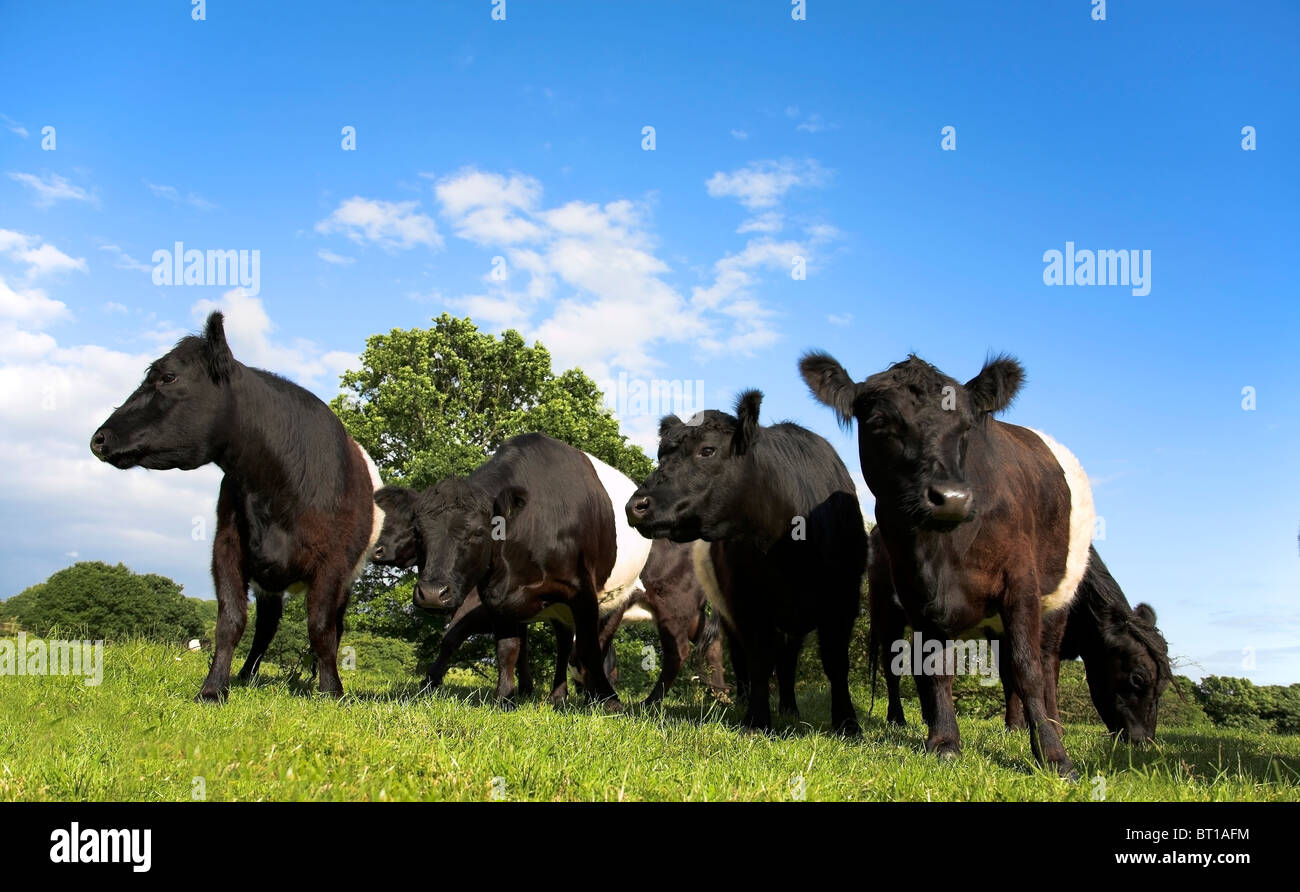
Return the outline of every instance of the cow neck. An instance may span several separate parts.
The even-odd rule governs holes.
[[[781,487],[787,478],[773,469],[763,460],[761,446],[757,445],[744,457],[749,466],[744,477],[764,482],[762,486],[744,486],[728,514],[746,519],[746,530],[742,535],[727,537],[766,553],[789,533],[794,518],[800,511]]]
[[[231,376],[232,396],[229,414],[231,421],[225,433],[225,445],[216,463],[226,475],[233,478],[247,495],[255,494],[262,498],[270,497],[276,510],[287,510],[309,493],[303,484],[323,484],[323,480],[317,476],[313,481],[291,479],[290,468],[312,468],[313,463],[303,431],[291,430],[287,418],[292,416],[293,408],[258,375],[241,364]]]

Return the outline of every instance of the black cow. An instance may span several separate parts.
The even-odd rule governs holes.
[[[1145,603],[1133,610],[1094,548],[1078,591],[1068,608],[1043,614],[1041,646],[1045,706],[1051,719],[1059,723],[1057,691],[1061,661],[1082,658],[1092,701],[1108,730],[1123,740],[1138,742],[1154,740],[1160,696],[1173,678],[1166,643],[1155,624],[1155,611]],[[869,597],[872,620],[873,664],[884,664],[888,698],[887,721],[897,725],[905,724],[899,688],[899,677],[891,669],[890,653],[906,627],[906,617],[892,587],[877,534],[873,533]],[[1006,727],[1026,728],[1023,705],[1010,684],[1004,685]]]
[[[855,490],[848,472],[828,441],[793,423],[759,426],[760,391],[750,390],[739,396],[734,416],[713,409],[696,414],[688,423],[671,414],[660,421],[659,465],[626,504],[628,520],[645,536],[683,542],[700,539],[711,542],[711,561],[718,583],[715,605],[740,650],[750,691],[744,722],[752,728],[770,728],[769,683],[773,671],[810,631],[817,630],[823,667],[831,685],[831,721],[838,732],[857,735],[859,728],[848,687],[849,643],[860,600],[860,585],[867,557],[867,539]],[[784,707],[794,710],[792,691]]]
[[[573,627],[579,664],[586,673],[588,698],[604,702],[609,710],[622,708],[602,665],[599,631],[600,594],[608,590],[619,558],[616,520],[610,495],[590,458],[577,449],[540,434],[527,434],[507,440],[490,459],[465,478],[449,476],[419,498],[415,521],[426,552],[413,596],[417,606],[456,610],[476,588],[500,642],[517,636],[520,623],[555,618]],[[626,582],[630,586],[646,560],[643,554]]]
[[[416,509],[421,493],[413,489],[387,485],[375,493],[375,501],[384,512],[383,529],[372,551],[371,560],[377,564],[405,569],[419,566],[425,558],[424,544],[416,521]],[[500,626],[483,606],[476,589],[470,592],[446,623],[436,659],[426,672],[426,683],[435,687],[440,685],[460,646],[472,635],[492,633]],[[534,688],[529,662],[528,637],[524,625],[506,626],[509,633],[498,640],[498,675],[497,696],[507,704],[516,692],[529,697]],[[550,696],[551,703],[560,704],[568,694],[565,669],[572,646],[572,631],[558,620],[551,623],[557,639],[556,671]],[[516,668],[518,673],[518,685],[514,684]]]
[[[914,355],[858,384],[827,354],[811,353],[802,358],[801,371],[815,398],[833,408],[844,426],[857,420],[862,473],[874,496],[884,562],[910,624],[926,639],[952,641],[996,612],[1001,616],[1010,663],[1002,666],[1004,677],[1025,705],[1034,756],[1070,778],[1075,775],[1055,721],[1047,710],[1040,647],[1042,614],[1068,606],[1087,568],[1094,517],[1091,490],[1078,460],[1052,439],[1035,431],[994,420],[993,414],[1008,407],[1025,377],[1019,362],[1005,357],[993,358],[965,386]],[[940,674],[918,678],[929,729],[927,750],[954,757],[961,747],[952,698],[952,675]]]
[[[380,480],[371,460],[348,435],[334,413],[312,393],[276,375],[243,365],[234,358],[225,339],[222,313],[210,314],[203,336],[188,336],[148,367],[144,381],[92,436],[91,449],[98,458],[119,468],[192,469],[214,462],[225,472],[219,492],[212,564],[218,607],[213,661],[197,699],[220,700],[227,695],[233,650],[246,628],[249,583],[258,590],[258,621],[253,644],[240,677],[253,675],[280,621],[281,592],[306,586],[310,641],[317,660],[321,693],[342,696],[335,658],[350,590],[383,523],[372,496]]]

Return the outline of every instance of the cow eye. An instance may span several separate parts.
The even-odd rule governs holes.
[[[162,375],[160,380],[162,384],[173,384],[177,379],[176,373],[167,372]]]
[[[700,449],[699,454],[702,457],[710,457],[714,455],[716,451],[715,447],[706,445]]]

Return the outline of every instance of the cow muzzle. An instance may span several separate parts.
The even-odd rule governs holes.
[[[440,581],[429,583],[419,579],[414,587],[413,602],[415,606],[427,609],[448,609],[452,602],[450,583]]]
[[[950,483],[942,483],[929,485],[926,494],[930,517],[933,521],[943,524],[957,524],[969,520],[973,514],[973,500],[971,491],[963,486]]]

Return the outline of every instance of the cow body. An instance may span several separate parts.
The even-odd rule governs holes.
[[[280,591],[307,590],[309,634],[318,665],[320,691],[336,696],[343,694],[335,660],[350,589],[382,527],[382,513],[372,499],[379,482],[373,464],[323,402],[297,384],[235,361],[226,342],[221,313],[210,315],[203,337],[188,337],[149,367],[144,382],[95,434],[90,448],[99,458],[118,467],[193,468],[215,462],[225,472],[218,495],[212,566],[218,606],[213,662],[198,699],[217,700],[226,697],[233,649],[246,627],[249,584],[259,593],[258,626],[243,677],[255,672],[280,619]]]
[[[1035,757],[1067,776],[1075,775],[1056,724],[1045,705],[1041,652],[1042,615],[1068,607],[1087,568],[1093,512],[1090,490],[1078,462],[1050,438],[991,417],[1011,403],[1023,380],[1023,368],[1008,357],[989,360],[977,377],[963,385],[915,356],[857,384],[834,358],[812,353],[801,361],[801,371],[815,397],[835,409],[842,424],[857,423],[862,473],[875,497],[883,566],[909,622],[925,640],[952,641],[996,613],[1005,629],[1002,675],[1024,704]],[[956,756],[960,747],[949,674],[918,678],[928,728],[927,749],[945,756]]]
[[[847,684],[849,639],[858,608],[867,544],[856,494],[847,470],[827,441],[796,425],[785,423],[762,428],[757,421],[762,394],[749,390],[737,403],[735,416],[711,410],[699,413],[687,422],[670,415],[660,423],[659,465],[626,505],[629,521],[648,537],[682,542],[700,539],[710,542],[708,560],[714,582],[705,585],[731,641],[738,664],[738,688],[748,685],[747,726],[770,728],[769,683],[774,669],[792,679],[787,691],[783,677],[781,708],[797,714],[793,696],[793,661],[806,633],[817,630],[823,667],[831,684],[832,723],[846,735],[860,732]]]
[[[415,592],[416,606],[455,610],[475,588],[495,627],[500,665],[504,640],[517,639],[519,625],[541,617],[557,619],[573,628],[578,661],[590,680],[588,695],[617,708],[617,697],[601,664],[599,626],[601,593],[609,583],[619,587],[635,583],[638,568],[618,564],[618,534],[612,503],[591,458],[570,446],[540,434],[526,434],[509,440],[467,478],[447,478],[436,485],[417,502],[416,521],[425,554]]]

